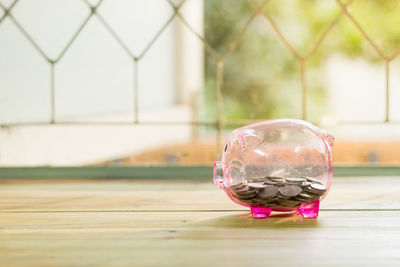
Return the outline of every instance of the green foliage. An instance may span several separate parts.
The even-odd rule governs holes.
[[[281,117],[301,118],[301,91],[299,62],[279,39],[268,21],[261,15],[255,18],[234,51],[229,55],[224,64],[223,107],[225,119],[233,120],[246,119],[265,119]],[[339,5],[333,0],[295,0],[270,0],[264,11],[272,18],[281,32],[298,53],[303,56],[312,50],[316,42],[334,19],[339,15],[339,19],[315,54],[307,60],[307,75],[310,71],[312,76],[307,76],[308,99],[308,113],[310,120],[318,121],[321,116],[329,112],[326,96],[326,85],[321,71],[324,63],[333,53],[341,53],[350,58],[362,57],[373,63],[382,61],[352,22],[342,13]],[[351,13],[368,35],[373,39],[386,55],[393,53],[400,44],[400,10],[398,1],[376,0],[364,1],[356,0],[350,5]],[[248,1],[205,0],[205,37],[219,55],[225,54],[231,42],[235,39],[251,17],[255,9]],[[206,83],[205,98],[207,118],[215,118],[217,89],[216,64],[211,55],[206,54]]]

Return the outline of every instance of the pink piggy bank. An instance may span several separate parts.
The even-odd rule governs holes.
[[[230,134],[224,147],[221,161],[214,162],[214,182],[235,202],[246,207],[250,207],[253,218],[267,218],[272,211],[287,212],[297,212],[305,218],[317,218],[319,211],[319,203],[326,195],[331,185],[332,177],[332,158],[333,136],[311,124],[305,121],[288,119],[281,119],[261,122],[242,127],[235,130]]]

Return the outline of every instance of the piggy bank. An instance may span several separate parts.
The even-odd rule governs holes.
[[[331,185],[332,177],[332,158],[333,136],[310,123],[305,121],[288,119],[281,119],[261,122],[239,128],[230,133],[222,152],[222,160],[214,162],[214,181],[234,202],[250,208],[253,218],[267,218],[272,211],[287,212],[297,212],[304,218],[314,218],[318,217],[320,201],[326,196]]]

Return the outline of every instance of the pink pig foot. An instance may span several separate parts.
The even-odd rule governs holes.
[[[251,213],[253,218],[258,219],[263,219],[268,218],[272,210],[273,209],[259,206],[253,206],[255,207],[251,207]]]
[[[301,205],[298,209],[298,212],[303,218],[308,219],[313,219],[318,217],[319,211],[319,200],[315,200],[315,201]]]

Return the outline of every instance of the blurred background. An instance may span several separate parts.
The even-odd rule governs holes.
[[[233,129],[256,121],[279,118],[293,118],[307,120],[335,134],[334,160],[336,165],[399,165],[400,159],[400,67],[400,0],[357,0],[351,1],[283,0],[169,0],[0,0],[0,166],[48,166],[137,165],[144,166],[177,165],[210,165],[218,158],[226,136]]]

